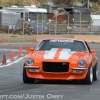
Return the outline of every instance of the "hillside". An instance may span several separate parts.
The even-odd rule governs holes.
[[[0,6],[10,6],[15,4],[19,5],[17,4],[22,5],[35,5],[40,6],[42,4],[47,4],[48,1],[52,1],[50,0],[0,0]]]
[[[18,5],[35,5],[39,6],[40,4],[41,3],[36,0],[0,0],[0,4],[1,6],[5,6]]]
[[[53,1],[51,0],[0,0],[0,6],[9,6],[14,5],[23,6],[27,5],[25,6],[30,5],[42,6],[40,5],[44,6],[47,6],[47,2],[49,1]],[[92,6],[91,10],[92,14],[98,14],[99,13],[100,14],[99,8],[100,10],[100,4],[96,3],[95,0],[93,1],[95,2],[91,2]],[[79,0],[72,0],[74,1],[73,5],[74,3],[74,6],[76,6],[78,1],[81,1]],[[94,0],[89,0],[92,1]],[[86,6],[86,5],[85,4],[85,6]]]

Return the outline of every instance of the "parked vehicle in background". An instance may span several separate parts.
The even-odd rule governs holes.
[[[31,27],[29,22],[22,19],[18,19],[17,23],[15,23],[17,24],[13,26],[13,34],[19,33],[17,34],[23,35],[23,31],[24,32],[24,36],[26,34],[32,35],[34,32],[34,31],[33,27]],[[24,29],[25,30],[23,30],[23,29]]]
[[[12,6],[8,8],[9,7],[4,8],[5,11],[8,12],[8,14],[6,16],[7,20],[7,24],[6,25],[8,25],[8,24],[14,26],[16,24],[17,20],[22,18],[22,19],[26,21],[30,21],[30,27],[32,28],[33,26],[33,29],[31,29],[35,32],[33,33],[47,33],[48,31],[48,26],[47,22],[48,24],[47,14],[47,10],[44,8],[39,8],[34,5],[30,5],[32,6],[25,6],[22,8],[14,6]],[[14,16],[13,13],[19,14],[19,16],[20,17],[16,18],[17,15],[14,17],[16,21],[13,21],[11,16],[9,16],[9,12],[10,12],[12,16]]]
[[[73,32],[80,32],[84,31],[84,32],[88,31],[89,33],[90,29],[91,26],[90,25],[91,19],[90,14],[90,10],[86,8],[51,8],[49,11],[48,17],[49,21],[49,33],[60,33],[64,32],[65,33],[70,31]]]
[[[48,23],[47,25],[48,21],[47,14],[47,10],[44,8],[33,8],[35,9],[31,8],[26,8],[25,12],[25,16],[26,16],[25,20],[30,20],[30,26],[33,27],[34,31],[34,33],[48,33]]]
[[[0,19],[1,17],[0,21],[1,19],[1,25],[2,31],[4,31],[8,32],[8,28],[9,28],[9,32],[12,32],[13,28],[13,27],[16,23],[17,21],[20,17],[20,13],[7,11],[8,10],[3,10],[0,15],[1,15]]]

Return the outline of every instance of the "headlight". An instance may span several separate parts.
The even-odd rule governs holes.
[[[34,62],[35,61],[31,58],[29,58],[28,60],[27,58],[26,64],[28,65],[32,65]]]
[[[79,68],[80,67],[84,67],[86,64],[87,63],[83,60],[79,60],[78,63]]]

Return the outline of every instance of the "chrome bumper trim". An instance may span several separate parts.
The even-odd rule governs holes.
[[[36,66],[23,66],[26,68],[37,69],[41,68],[40,67]]]
[[[88,68],[73,68],[73,70],[88,70]]]

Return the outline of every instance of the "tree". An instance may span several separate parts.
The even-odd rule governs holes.
[[[48,7],[48,5],[46,4],[42,4],[39,6],[44,7]]]
[[[92,2],[98,2],[100,0],[89,0]]]
[[[13,2],[10,1],[6,3],[6,6],[11,7],[9,6],[13,5]]]
[[[63,5],[68,7],[72,7],[73,6],[73,2],[76,0],[53,0],[51,1],[55,3],[54,4],[58,6]]]

